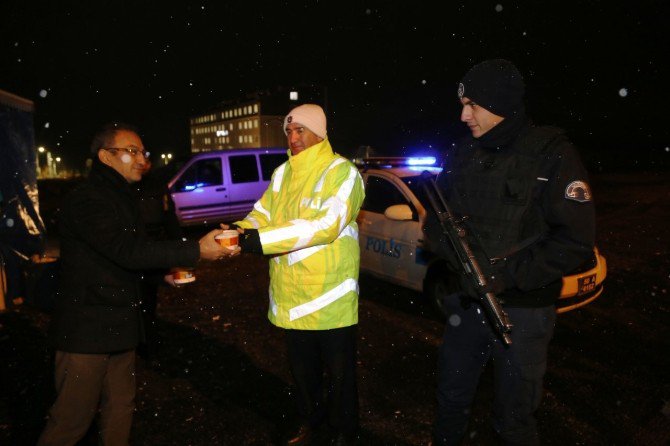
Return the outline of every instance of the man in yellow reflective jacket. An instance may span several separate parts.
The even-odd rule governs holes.
[[[337,444],[348,444],[354,441],[358,425],[358,399],[356,385],[356,328],[358,320],[358,279],[360,258],[356,218],[364,197],[364,186],[357,168],[345,158],[334,153],[327,138],[325,114],[319,105],[304,104],[295,108],[285,117],[284,127],[289,147],[289,160],[275,170],[268,188],[245,219],[234,223],[241,230],[240,245],[243,252],[261,253],[270,256],[270,285],[268,318],[274,325],[285,329],[289,363],[297,389],[298,404],[302,420],[297,430],[290,435],[287,444],[293,445],[306,444],[327,433]],[[325,366],[329,376],[328,401],[323,401],[322,378]]]

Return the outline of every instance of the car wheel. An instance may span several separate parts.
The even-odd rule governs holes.
[[[431,305],[439,317],[445,318],[446,312],[445,314],[444,301],[445,297],[458,291],[459,289],[457,277],[453,274],[448,272],[443,268],[437,268],[430,273],[426,279],[424,287],[424,292]]]

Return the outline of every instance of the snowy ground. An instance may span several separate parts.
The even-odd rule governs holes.
[[[542,436],[546,445],[664,445],[670,442],[670,410],[668,297],[670,262],[667,226],[670,221],[670,177],[669,173],[593,175],[593,183],[598,215],[598,244],[608,261],[609,274],[604,295],[586,307],[560,316],[550,354],[545,396],[538,414]],[[139,361],[137,409],[132,437],[135,445],[274,445],[283,434],[284,426],[295,414],[290,399],[291,387],[281,332],[266,321],[267,263],[262,259],[246,255],[240,260],[200,266],[196,283],[177,290],[163,290],[159,306],[159,331],[164,341],[155,367]],[[363,276],[361,283],[359,339],[359,379],[362,445],[427,445],[434,409],[435,355],[443,327],[420,295]],[[0,445],[34,445],[53,397],[51,355],[45,339],[49,315],[25,305],[18,310],[0,314]],[[488,420],[492,390],[491,374],[485,372],[474,406],[468,445],[485,445],[494,443]]]

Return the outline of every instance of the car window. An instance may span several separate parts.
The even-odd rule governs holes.
[[[284,152],[279,154],[261,154],[260,158],[262,177],[264,181],[269,181],[274,170],[287,160],[287,156]]]
[[[365,199],[362,205],[362,209],[367,211],[379,213],[384,213],[389,206],[400,204],[410,204],[402,193],[392,182],[380,177],[369,175],[367,181],[365,191]]]
[[[247,155],[229,156],[229,163],[231,171],[232,181],[234,183],[238,183],[257,182],[259,179],[258,169],[256,159],[256,155],[252,154]]]
[[[186,191],[193,190],[200,187],[211,186],[215,186],[223,184],[221,161],[220,157],[202,159],[195,162],[186,170],[175,185],[176,191]]]
[[[421,204],[425,207],[429,207],[430,204],[423,188],[420,181],[422,177],[405,177],[401,179],[408,187],[416,197]]]

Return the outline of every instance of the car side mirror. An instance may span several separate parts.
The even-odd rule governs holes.
[[[384,215],[388,218],[392,220],[405,221],[413,219],[413,214],[411,208],[406,204],[399,204],[390,206],[385,210]]]

